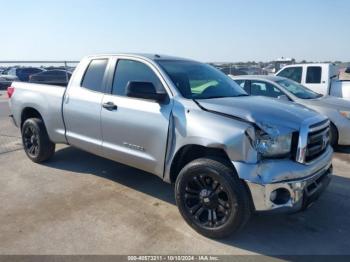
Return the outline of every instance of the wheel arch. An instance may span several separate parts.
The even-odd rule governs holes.
[[[40,112],[36,109],[32,107],[26,107],[22,110],[21,115],[20,127],[22,130],[22,127],[25,121],[30,118],[39,118],[44,121],[44,120]],[[45,126],[45,123],[44,124]]]
[[[180,148],[176,153],[171,163],[169,175],[169,179],[171,183],[174,183],[180,171],[185,165],[194,160],[199,158],[208,157],[219,159],[223,160],[225,164],[229,165],[231,167],[236,171],[227,154],[223,149],[203,146],[204,145],[193,144],[189,144],[191,145],[186,145]]]
[[[339,142],[339,131],[337,125],[332,121],[330,121],[330,129],[331,127],[330,131],[332,131],[332,128],[335,132],[335,145],[333,146],[337,146]]]

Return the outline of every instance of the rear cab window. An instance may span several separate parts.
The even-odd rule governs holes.
[[[306,83],[311,84],[320,84],[321,82],[322,72],[322,68],[319,66],[310,66],[307,68]]]
[[[104,78],[108,62],[108,59],[92,59],[85,73],[81,83],[81,86],[87,89],[98,92],[104,92]]]

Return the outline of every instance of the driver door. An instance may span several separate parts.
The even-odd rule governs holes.
[[[126,87],[129,81],[135,81],[152,82],[157,89],[165,89],[156,72],[152,67],[141,60],[134,59],[117,59],[112,85],[110,93],[104,95],[102,103],[101,119],[103,143],[102,144],[104,156],[113,160],[162,176],[163,174],[169,124],[172,107],[172,100],[170,99],[165,103],[161,103],[151,100],[126,97]],[[107,108],[103,106],[108,104]]]

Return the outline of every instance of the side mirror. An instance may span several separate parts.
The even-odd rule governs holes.
[[[164,101],[167,96],[166,92],[161,92],[157,91],[153,83],[149,82],[133,81],[129,81],[126,88],[126,95],[129,97],[140,98],[150,100],[154,100],[158,102],[160,102]]]
[[[285,95],[281,95],[277,97],[277,99],[285,101],[290,101],[288,97]]]
[[[346,73],[350,74],[350,67],[347,67],[345,71],[345,73]]]

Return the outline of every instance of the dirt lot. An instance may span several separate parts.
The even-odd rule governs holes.
[[[3,94],[0,99],[0,254],[263,254],[275,257],[284,254],[350,254],[350,149],[344,148],[335,154],[334,161],[335,174],[330,186],[318,202],[305,212],[291,215],[272,215],[260,214],[253,217],[245,229],[237,235],[224,241],[217,241],[204,238],[188,227],[180,216],[174,203],[173,188],[154,176],[66,146],[59,146],[53,159],[45,165],[35,164],[28,160],[21,148],[19,134],[8,119],[8,106]]]

